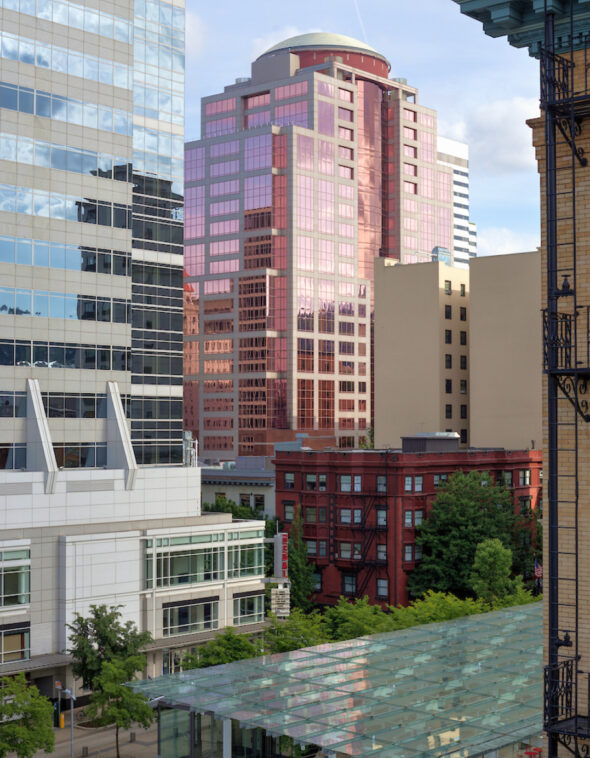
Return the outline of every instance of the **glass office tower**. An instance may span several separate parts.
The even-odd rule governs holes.
[[[109,456],[107,382],[117,383],[137,464],[182,464],[182,333],[184,10],[181,4],[145,0],[84,4],[62,0],[2,0],[0,63],[0,400],[0,468],[36,470],[39,462],[24,419],[32,413],[45,415],[57,468],[90,468],[116,465],[115,455]],[[42,407],[36,409],[30,394],[37,385]]]
[[[436,112],[418,104],[417,90],[389,76],[389,63],[379,52],[356,40],[336,34],[312,33],[285,40],[261,55],[252,65],[252,75],[202,100],[202,139],[186,144],[185,313],[185,424],[198,438],[204,458],[232,459],[239,455],[272,455],[274,443],[293,440],[298,432],[307,434],[306,446],[350,448],[362,443],[372,422],[372,326],[374,259],[382,255],[407,263],[433,260],[444,248],[451,262],[453,251],[453,163],[439,161],[436,146]]]

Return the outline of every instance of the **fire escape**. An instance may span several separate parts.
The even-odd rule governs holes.
[[[590,275],[586,262],[577,255],[576,231],[581,222],[576,219],[576,179],[587,182],[590,178],[583,149],[575,142],[588,127],[590,114],[589,71],[586,48],[590,41],[574,31],[574,1],[570,0],[570,51],[566,57],[555,54],[554,14],[549,12],[545,1],[545,44],[541,54],[541,107],[545,114],[547,290],[547,307],[543,314],[544,370],[547,376],[548,440],[548,554],[545,562],[548,567],[548,662],[544,671],[544,727],[548,736],[549,758],[556,758],[560,744],[577,758],[590,756],[590,677],[587,668],[590,662],[581,657],[579,609],[581,590],[578,525],[580,504],[579,479],[582,464],[578,441],[590,419],[588,396],[590,391],[590,305],[578,302]],[[579,58],[574,65],[574,46],[580,47]]]

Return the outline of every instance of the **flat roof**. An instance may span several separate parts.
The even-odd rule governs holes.
[[[207,668],[188,671],[134,683],[133,687],[150,698],[163,697],[163,704],[239,721],[244,728],[260,727],[273,736],[288,735],[300,743],[321,746],[329,756],[370,756],[374,758],[438,758],[442,756],[473,756],[519,742],[532,742],[542,733],[542,603],[533,604],[390,632]]]

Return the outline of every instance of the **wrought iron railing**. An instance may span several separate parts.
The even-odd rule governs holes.
[[[571,719],[574,715],[574,659],[568,659],[553,665],[544,666],[544,727],[548,728],[558,723]]]

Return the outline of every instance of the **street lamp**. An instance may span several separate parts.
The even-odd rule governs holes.
[[[70,741],[71,751],[70,749],[71,758],[74,758],[74,704],[76,697],[70,689],[62,689],[61,685],[57,688],[70,697],[70,701],[70,735],[71,733]]]

